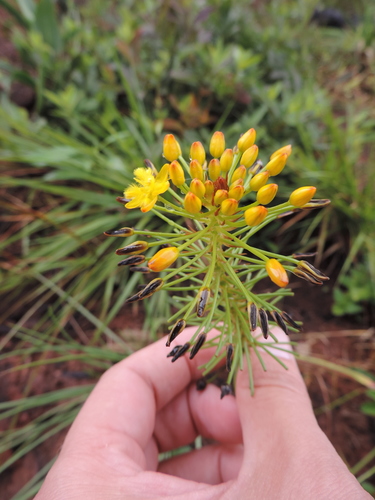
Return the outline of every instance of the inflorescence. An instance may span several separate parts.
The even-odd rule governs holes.
[[[151,242],[141,239],[118,249],[115,254],[125,256],[118,265],[130,266],[130,270],[145,273],[163,273],[162,277],[154,278],[136,294],[127,299],[126,303],[140,301],[163,289],[178,295],[173,298],[180,308],[169,320],[171,326],[166,346],[171,345],[188,324],[198,326],[190,341],[182,345],[175,345],[168,355],[173,362],[187,352],[191,360],[203,346],[216,346],[215,354],[204,367],[204,374],[209,373],[225,358],[228,382],[222,388],[222,396],[230,392],[230,385],[237,370],[242,368],[244,356],[249,366],[250,387],[253,392],[250,348],[254,351],[265,369],[262,352],[267,352],[284,366],[283,362],[273,353],[286,348],[273,335],[269,325],[278,325],[286,332],[299,330],[299,324],[286,312],[276,306],[281,297],[292,294],[288,287],[288,271],[313,284],[320,285],[329,278],[299,255],[285,256],[256,248],[248,243],[252,236],[272,221],[300,210],[307,210],[326,206],[330,200],[312,199],[317,189],[312,186],[301,187],[292,192],[286,202],[268,207],[277,194],[278,185],[268,181],[282,172],[293,149],[289,144],[275,151],[265,165],[258,158],[258,148],[255,143],[256,130],[250,129],[241,136],[233,149],[226,148],[224,134],[218,131],[213,134],[209,147],[209,159],[201,142],[191,144],[189,162],[184,159],[179,143],[172,134],[165,135],[162,154],[167,161],[158,172],[150,160],[145,160],[145,168],[137,168],[134,172],[135,183],[126,189],[123,198],[117,199],[129,209],[139,208],[143,212],[151,211],[170,225],[170,232],[157,232],[124,227],[118,230],[105,232],[106,236],[153,238]],[[254,293],[253,288],[261,280],[268,277],[278,287],[274,292]],[[214,328],[220,332],[215,337],[207,339],[208,332]],[[272,337],[272,342],[263,342],[268,336]],[[256,333],[258,325],[262,335]]]

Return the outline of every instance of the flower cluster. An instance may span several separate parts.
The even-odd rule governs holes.
[[[178,310],[170,319],[171,326],[167,342],[169,347],[187,325],[197,325],[197,329],[190,341],[182,345],[174,345],[169,355],[173,362],[187,352],[191,360],[203,346],[216,346],[215,354],[205,367],[204,375],[208,373],[225,358],[228,374],[227,383],[222,389],[222,395],[227,394],[234,375],[243,364],[243,354],[250,366],[249,350],[253,349],[262,363],[262,352],[268,352],[283,365],[281,360],[269,350],[269,345],[281,350],[285,348],[273,335],[268,325],[279,325],[285,332],[298,330],[299,326],[288,313],[280,309],[277,304],[282,297],[292,294],[288,288],[288,271],[312,283],[320,285],[328,278],[299,255],[285,256],[259,249],[249,244],[252,236],[275,219],[297,211],[322,207],[328,204],[329,200],[312,199],[317,189],[312,186],[304,186],[293,191],[286,202],[270,205],[277,193],[279,186],[272,179],[282,172],[293,149],[289,144],[274,152],[265,164],[258,158],[255,129],[250,129],[240,137],[234,148],[226,148],[224,133],[216,131],[211,138],[208,157],[201,142],[195,142],[190,146],[189,162],[184,159],[179,143],[172,134],[165,135],[163,146],[163,156],[167,161],[158,172],[149,160],[145,160],[146,168],[136,168],[134,175],[135,183],[126,189],[123,198],[117,198],[129,209],[139,208],[143,212],[151,211],[169,224],[170,232],[155,232],[124,228],[104,233],[109,236],[154,238],[148,242],[141,239],[118,249],[115,253],[126,257],[118,264],[129,266],[131,270],[146,273],[163,273],[162,277],[153,278],[144,288],[128,299],[127,303],[143,300],[163,288],[175,294],[173,301]],[[274,291],[255,294],[253,288],[258,282],[267,277],[279,288]],[[207,333],[214,327],[221,333],[207,340]],[[253,391],[251,369],[249,365],[250,385]],[[269,335],[274,341],[265,343]],[[263,335],[257,334],[258,325]],[[152,250],[159,246],[157,253]]]

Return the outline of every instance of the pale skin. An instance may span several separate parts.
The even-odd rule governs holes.
[[[102,377],[75,420],[66,438],[58,459],[52,468],[35,500],[74,500],[183,499],[206,500],[210,499],[299,500],[371,500],[371,496],[365,492],[349,471],[317,424],[306,389],[294,357],[286,352],[282,358],[289,370],[284,369],[268,355],[264,355],[268,372],[264,371],[254,357],[255,396],[250,395],[247,371],[239,372],[236,382],[236,397],[228,396],[220,400],[220,389],[210,384],[202,393],[196,390],[195,382],[200,376],[199,366],[211,357],[210,349],[201,350],[192,362],[185,356],[172,364],[166,356],[165,338],[154,344],[137,352],[108,370]],[[159,463],[157,454],[191,443],[199,435],[211,439],[217,443]],[[177,340],[182,344],[190,338],[193,330],[187,329]],[[275,329],[280,341],[286,341],[285,334]]]

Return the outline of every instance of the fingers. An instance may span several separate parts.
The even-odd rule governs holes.
[[[194,481],[213,485],[223,483],[237,478],[243,459],[243,447],[240,445],[209,445],[200,449],[181,455],[176,456],[159,464],[159,471],[167,474]]]

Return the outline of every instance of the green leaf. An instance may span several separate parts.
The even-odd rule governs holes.
[[[55,8],[54,3],[50,0],[41,0],[37,5],[35,13],[35,26],[42,35],[45,42],[49,45],[57,52],[61,49],[62,44],[60,35],[58,22]]]
[[[373,401],[369,401],[364,403],[360,406],[361,410],[364,414],[375,417],[375,402]]]

